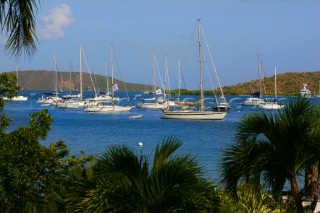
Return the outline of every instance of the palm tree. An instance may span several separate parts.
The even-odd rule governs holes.
[[[40,4],[40,0],[3,0],[0,3],[0,22],[2,31],[4,30],[8,35],[8,39],[5,47],[8,51],[9,55],[19,57],[24,49],[27,57],[30,58],[35,52],[37,50],[35,40],[37,40],[35,29],[35,13],[38,8],[38,4]]]
[[[284,110],[274,114],[263,112],[250,114],[241,119],[237,130],[236,139],[236,143],[227,148],[223,154],[222,169],[222,181],[225,185],[225,187],[236,199],[237,195],[237,186],[242,183],[249,183],[258,184],[262,181],[266,187],[271,188],[275,199],[281,201],[281,193],[287,180],[291,187],[291,192],[295,201],[298,212],[303,212],[302,199],[297,180],[297,176],[303,171],[306,165],[315,165],[319,162],[320,136],[319,130],[320,126],[319,117],[320,113],[319,108],[306,99],[298,98],[287,104]]]
[[[84,169],[77,168],[67,180],[66,185],[65,203],[68,212],[74,212],[78,211],[87,212],[192,212],[198,211],[207,212],[213,212],[218,208],[219,200],[216,190],[212,183],[202,177],[202,173],[201,168],[195,160],[190,154],[182,155],[173,155],[176,150],[183,144],[175,138],[167,138],[161,146],[158,145],[155,152],[152,167],[150,167],[147,157],[142,154],[138,156],[130,149],[125,146],[116,145],[109,147],[105,153],[100,157],[94,165]]]

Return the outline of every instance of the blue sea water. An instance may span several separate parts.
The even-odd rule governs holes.
[[[126,145],[131,148],[137,153],[142,153],[148,156],[152,159],[156,146],[160,143],[167,137],[176,137],[184,143],[177,153],[190,153],[195,156],[198,161],[204,168],[205,175],[213,179],[219,179],[219,167],[222,151],[233,142],[237,124],[243,115],[259,110],[254,107],[241,107],[239,102],[246,97],[228,96],[227,99],[231,106],[231,110],[223,121],[191,121],[169,120],[161,119],[162,111],[143,110],[134,108],[129,114],[90,114],[83,111],[79,111],[61,110],[49,107],[49,112],[54,118],[48,137],[40,143],[48,145],[59,140],[65,141],[72,154],[78,155],[82,149],[86,155],[92,154],[98,155],[105,151],[108,146],[116,144]],[[8,116],[14,118],[10,129],[15,129],[22,125],[27,125],[30,113],[44,109],[35,102],[41,96],[41,92],[25,92],[20,93],[29,96],[28,102],[6,102],[5,112]],[[130,119],[128,116],[142,114],[142,119]],[[139,93],[129,93],[131,100]],[[87,97],[93,94],[87,93]],[[143,142],[143,146],[138,145]]]

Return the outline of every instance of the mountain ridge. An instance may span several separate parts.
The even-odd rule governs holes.
[[[28,70],[24,71],[18,71],[19,85],[25,90],[33,90],[54,91],[56,87],[60,90],[60,88],[65,91],[68,90],[79,90],[80,80],[79,72],[59,72],[43,70]],[[320,94],[319,88],[320,80],[320,71],[313,72],[290,72],[279,74],[277,74],[277,95],[297,95],[302,87],[302,84],[307,84],[307,88],[313,93]],[[108,82],[109,82],[109,89],[111,86],[111,78],[95,74],[91,78],[89,73],[83,73],[83,90],[93,90],[106,91]],[[252,80],[250,81],[229,86],[224,86],[222,89],[225,95],[248,95],[253,92],[258,91],[258,80]],[[153,86],[149,85],[124,82],[115,78],[113,82],[118,84],[119,91],[137,92],[152,91]],[[265,92],[268,95],[274,95],[274,76],[264,78]],[[95,88],[93,86],[92,81],[94,82]],[[219,93],[218,88],[215,92]],[[15,73],[17,71],[10,71]]]

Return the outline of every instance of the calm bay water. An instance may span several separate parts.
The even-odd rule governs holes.
[[[120,114],[116,115],[106,114],[90,114],[83,111],[77,111],[61,110],[48,107],[50,113],[54,119],[51,129],[46,140],[40,142],[47,145],[62,139],[68,146],[72,154],[78,155],[82,149],[87,154],[101,154],[109,145],[116,144],[126,145],[133,149],[136,153],[143,153],[152,159],[157,144],[158,144],[167,137],[175,137],[183,141],[183,145],[177,152],[184,153],[190,153],[196,156],[197,160],[204,166],[205,175],[214,179],[219,179],[219,164],[222,152],[225,147],[232,143],[235,132],[235,128],[241,117],[245,114],[258,110],[257,108],[249,107],[241,107],[239,102],[246,97],[238,97],[230,96],[226,99],[231,103],[231,110],[223,121],[191,121],[165,120],[161,119],[162,111],[143,110],[134,108],[129,114]],[[14,119],[10,129],[16,129],[19,125],[28,125],[29,114],[44,109],[35,102],[41,96],[41,92],[25,92],[20,93],[29,96],[28,102],[10,102],[6,103],[5,112]],[[130,119],[128,116],[142,114],[142,119]],[[130,98],[132,98],[138,93],[130,93]],[[143,142],[143,146],[139,146],[139,142]]]

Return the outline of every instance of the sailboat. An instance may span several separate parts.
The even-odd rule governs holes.
[[[197,22],[198,24],[198,39],[199,57],[199,61],[200,83],[200,99],[196,102],[176,102],[176,104],[182,106],[182,109],[175,110],[171,110],[168,108],[164,109],[163,112],[162,119],[169,119],[192,120],[223,120],[227,114],[227,112],[219,111],[207,110],[204,105],[204,97],[203,86],[204,88],[202,69],[202,54],[201,31],[201,23],[199,18]],[[192,109],[188,106],[192,106],[196,107],[196,109]]]
[[[69,93],[70,94],[63,95],[62,98],[65,99],[76,98],[80,98],[80,93],[78,94],[73,94],[72,89],[71,91],[71,87]],[[72,80],[72,76],[73,70],[71,60],[70,62],[70,66],[69,64],[70,70],[70,85],[74,84],[73,83]],[[74,92],[76,92],[75,89]]]
[[[264,87],[263,81],[262,68],[262,61],[261,63],[260,59],[258,55],[258,68],[259,86],[259,91],[258,91],[251,93],[251,97],[246,98],[241,104],[241,105],[246,106],[258,106],[262,103],[264,103],[263,95]]]
[[[127,113],[134,107],[130,106],[124,106],[116,105],[115,103],[115,99],[114,92],[118,90],[118,86],[114,81],[113,75],[114,71],[113,62],[113,50],[112,45],[110,42],[111,61],[112,82],[112,98],[111,105],[107,105],[100,103],[97,105],[92,106],[88,106],[85,110],[87,112],[92,113],[111,114]]]
[[[153,97],[145,98],[137,103],[137,108],[147,109],[152,110],[161,110],[165,108],[167,103],[165,99],[165,96],[162,91],[161,88],[157,89],[156,81],[156,77],[157,63],[155,56],[153,56],[153,92],[154,96]],[[164,91],[165,93],[165,90]]]
[[[108,72],[107,65],[106,68],[106,77],[107,87],[107,91],[105,92],[101,91],[95,92],[95,97],[91,98],[88,98],[87,101],[92,102],[100,103],[109,102],[109,103],[113,101],[119,101],[119,97],[111,97],[110,94],[109,87]]]
[[[74,110],[82,110],[85,106],[85,101],[83,101],[83,97],[82,82],[82,54],[83,50],[82,49],[82,45],[80,45],[80,69],[79,73],[80,77],[80,94],[79,94],[75,96],[64,99],[61,101],[60,101],[55,104],[57,108],[63,109]]]
[[[42,96],[38,99],[36,103],[40,104],[42,106],[48,106],[52,105],[55,107],[57,103],[61,101],[61,99],[58,95],[58,76],[57,63],[55,55],[55,52],[53,55],[54,68],[52,69],[56,70],[52,72],[55,74],[55,81],[54,85],[55,89],[55,92],[44,92]]]
[[[262,109],[273,110],[278,110],[283,108],[285,106],[282,104],[278,104],[277,99],[277,91],[276,74],[276,66],[275,69],[275,83],[274,81],[275,87],[275,97],[273,100],[272,98],[265,101],[266,102],[260,103],[259,107]]]
[[[13,101],[27,101],[28,99],[28,97],[27,96],[17,95],[19,96],[12,97],[11,101],[12,100]],[[16,70],[17,82],[17,86],[19,86],[18,81],[19,77],[18,79],[18,74],[19,70],[18,72],[18,66]],[[6,100],[10,100],[9,98],[5,97],[2,99]]]

